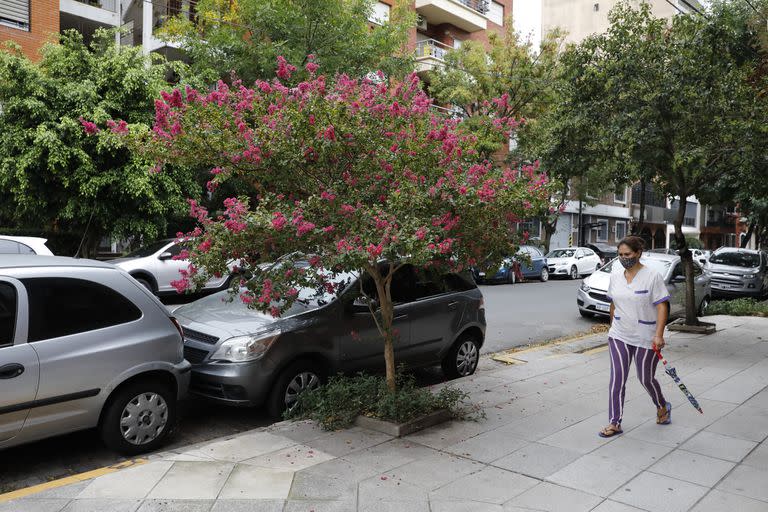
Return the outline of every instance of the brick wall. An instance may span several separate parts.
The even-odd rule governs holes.
[[[45,42],[50,40],[54,41],[58,39],[60,14],[59,9],[59,0],[30,0],[30,31],[22,30],[0,25],[0,42],[11,40],[21,45],[23,53],[32,60],[40,60],[39,50]]]

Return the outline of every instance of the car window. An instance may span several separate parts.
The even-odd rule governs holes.
[[[754,253],[736,252],[737,251],[728,251],[714,254],[710,257],[710,263],[719,264],[730,266],[736,266],[746,268],[758,267],[760,264],[760,259],[758,255]]]
[[[145,257],[152,255],[166,245],[172,240],[160,240],[148,245],[128,254],[126,257],[132,258],[136,258]]]
[[[0,254],[36,254],[31,248],[24,244],[15,241],[9,240],[0,239]]]
[[[133,321],[139,319],[142,315],[141,311],[128,299],[106,286],[87,280],[71,278],[46,277],[44,278],[30,278],[21,280],[27,290],[29,301],[29,327],[28,342],[34,342],[99,329]]]
[[[169,252],[172,256],[176,256],[180,254],[182,250],[190,248],[186,245],[180,244],[175,244],[165,250],[164,252]]]
[[[584,252],[585,256],[593,256],[594,254],[594,252],[590,249],[584,249]]]
[[[568,258],[573,256],[575,251],[572,249],[558,249],[551,251],[547,254],[547,258]]]
[[[398,269],[393,277],[390,290],[394,304],[400,304],[413,301],[417,296],[417,280],[413,265],[408,264]],[[368,297],[378,300],[378,295],[374,281],[367,273],[363,278],[362,288],[364,292]]]
[[[15,288],[8,283],[0,282],[0,347],[12,345],[14,340],[17,304],[17,296]]]
[[[578,257],[583,257],[584,255],[584,251],[580,249],[576,251],[575,255],[578,259]]]

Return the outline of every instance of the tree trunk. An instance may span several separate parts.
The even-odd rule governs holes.
[[[556,230],[558,219],[560,217],[554,219],[553,223],[546,222],[542,222],[544,229],[544,238],[543,242],[544,248],[544,253],[546,254],[549,252],[550,248],[551,239]]]
[[[396,392],[396,370],[394,352],[394,344],[396,334],[393,329],[394,308],[391,293],[391,282],[394,271],[394,267],[390,264],[390,271],[386,277],[382,276],[378,268],[372,267],[368,270],[369,274],[373,277],[376,287],[379,300],[379,317],[376,321],[378,329],[384,340],[384,348],[385,370],[387,387],[390,392]],[[375,319],[376,317],[376,312],[372,312]]]
[[[749,225],[748,230],[745,236],[741,241],[740,246],[742,249],[746,248],[749,243],[749,242],[753,235],[755,228],[756,221],[753,220]]]
[[[645,197],[646,180],[641,178],[640,183],[641,192],[640,197],[639,210],[638,221],[635,226],[634,231],[635,235],[641,234],[644,223],[646,202]],[[630,203],[631,205],[631,198]]]
[[[684,221],[687,202],[687,191],[681,190],[679,194],[679,202],[677,214],[674,222],[675,238],[678,252],[680,255],[685,273],[685,281],[686,285],[685,294],[685,324],[693,326],[699,324],[697,316],[695,293],[695,280],[692,254],[688,247],[682,228]]]

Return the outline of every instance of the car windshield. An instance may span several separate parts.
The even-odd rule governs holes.
[[[163,247],[172,241],[169,239],[165,239],[153,243],[143,247],[129,254],[125,257],[132,258],[138,258],[150,256],[157,252]]]
[[[760,264],[760,259],[758,255],[754,253],[738,252],[732,252],[728,251],[714,254],[710,258],[710,263],[747,268],[758,267]]]
[[[647,258],[641,258],[641,263],[662,275],[665,276],[668,270],[671,265],[671,261]],[[620,263],[617,262],[618,258],[615,258],[601,268],[600,271],[609,273],[613,271],[614,266],[620,267]]]
[[[573,257],[575,250],[573,249],[556,249],[549,252],[546,256],[548,258],[566,258]]]

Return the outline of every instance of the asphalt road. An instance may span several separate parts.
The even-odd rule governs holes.
[[[575,294],[580,281],[552,280],[546,283],[535,282],[485,286],[481,287],[485,297],[488,327],[485,353],[589,330],[597,322],[581,318],[575,306]],[[119,462],[124,459],[108,451],[102,444],[96,431],[90,430],[50,439],[2,451],[0,455],[0,493],[87,471]],[[271,424],[273,420],[262,410],[230,408],[193,399],[182,405],[181,426],[172,443],[162,449],[171,449]],[[429,369],[417,372],[417,380],[425,384],[442,381],[440,370]],[[163,300],[170,306],[190,301],[191,297],[176,297]]]

